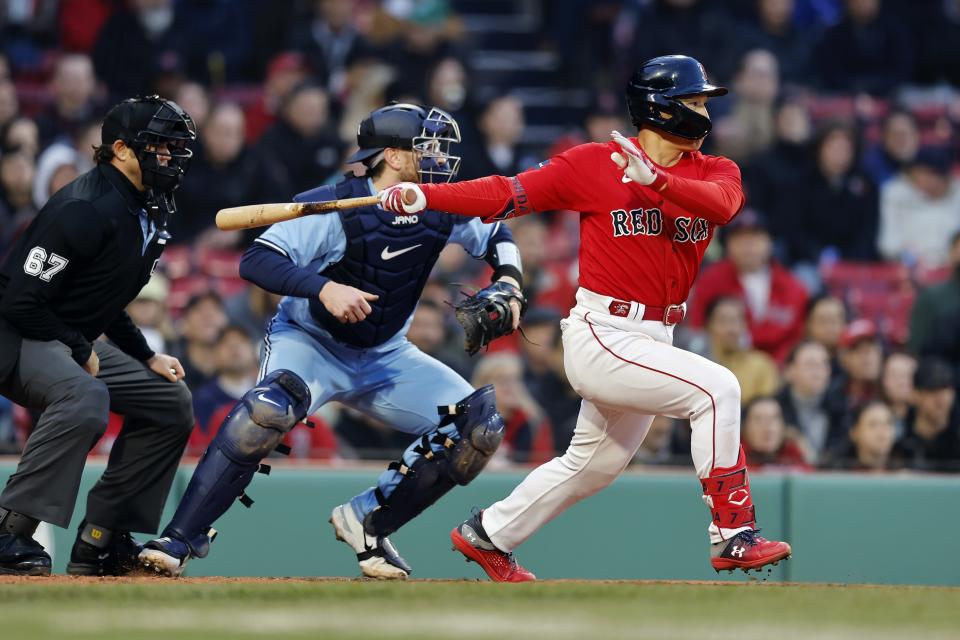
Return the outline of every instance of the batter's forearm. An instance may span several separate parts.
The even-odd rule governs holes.
[[[426,184],[420,186],[425,195],[427,208],[459,215],[495,220],[526,214],[533,211],[525,190],[517,177],[491,176],[463,182],[446,184]]]
[[[692,179],[664,173],[660,173],[664,185],[660,186],[655,182],[653,186],[663,198],[689,211],[694,211],[702,218],[719,225],[728,224],[744,205],[745,197],[741,185],[734,179],[713,181]]]

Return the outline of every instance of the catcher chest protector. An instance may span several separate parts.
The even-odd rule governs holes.
[[[195,556],[204,558],[209,548],[208,530],[237,498],[247,507],[253,503],[244,492],[255,472],[269,473],[269,466],[258,464],[272,451],[290,452],[281,442],[284,435],[307,415],[311,402],[310,391],[303,381],[291,371],[280,369],[269,374],[255,387],[246,393],[228,415],[199,463],[171,522],[162,535],[186,541]]]
[[[681,55],[660,56],[647,61],[631,76],[626,89],[627,103],[632,122],[638,129],[645,125],[682,138],[696,140],[704,137],[712,130],[711,120],[686,106],[678,99],[695,95],[720,96],[727,94],[727,89],[710,83],[700,62],[693,58]]]
[[[426,509],[457,484],[466,485],[478,475],[495,452],[504,436],[504,421],[496,408],[494,387],[487,385],[471,394],[456,404],[438,407],[440,415],[444,416],[435,432],[423,436],[422,442],[415,450],[419,455],[409,467],[403,460],[391,463],[390,468],[398,471],[403,478],[387,497],[377,487],[376,496],[381,506],[368,514],[364,522],[365,531],[370,535],[388,536]],[[439,451],[435,451],[433,445],[440,445]]]
[[[358,348],[369,348],[383,343],[396,334],[404,325],[416,306],[434,264],[453,230],[453,218],[448,214],[428,210],[414,216],[403,216],[386,212],[375,206],[338,211],[346,238],[345,255],[340,261],[326,268],[321,274],[336,282],[378,295],[378,300],[370,302],[372,311],[364,321],[354,324],[342,323],[331,315],[317,298],[310,299],[310,313],[336,340]],[[367,195],[367,178],[350,178],[332,187],[323,187],[297,195],[294,201],[319,201]]]

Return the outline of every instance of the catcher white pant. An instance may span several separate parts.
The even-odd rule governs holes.
[[[483,527],[497,547],[509,553],[550,520],[575,503],[613,483],[635,455],[656,415],[690,419],[692,430],[692,456],[698,477],[706,478],[714,467],[728,467],[737,463],[740,443],[740,386],[735,376],[727,369],[700,356],[673,346],[673,327],[657,321],[641,321],[644,305],[632,302],[628,317],[612,316],[608,310],[613,299],[581,288],[577,294],[577,304],[561,323],[566,374],[573,388],[583,399],[574,435],[567,452],[535,469],[505,498],[483,511]],[[743,528],[722,530],[711,524],[708,530],[712,543],[727,539]]]

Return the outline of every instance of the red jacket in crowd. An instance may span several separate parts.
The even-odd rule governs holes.
[[[788,270],[776,263],[771,264],[770,298],[764,318],[752,318],[743,287],[733,264],[729,259],[723,259],[704,269],[697,281],[697,285],[689,310],[691,327],[701,328],[705,325],[707,309],[712,301],[720,297],[735,297],[744,301],[747,312],[747,320],[753,346],[768,353],[779,362],[783,362],[791,349],[802,337],[804,332],[805,309],[809,295],[804,286]]]

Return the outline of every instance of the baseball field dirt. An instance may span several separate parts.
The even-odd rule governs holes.
[[[1,638],[15,640],[58,638],[109,640],[276,638],[281,639],[429,639],[506,640],[514,638],[610,640],[632,638],[719,640],[793,640],[859,638],[878,640],[912,638],[937,639],[960,638],[960,588],[943,588],[745,583],[550,581],[519,585],[503,585],[474,581],[415,581],[395,583],[339,579],[229,579],[206,578],[171,580],[152,578],[101,579],[60,577],[42,579],[0,578],[0,617],[4,622]]]

